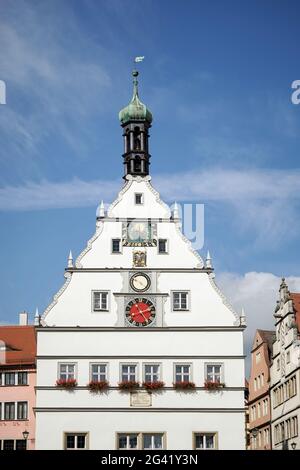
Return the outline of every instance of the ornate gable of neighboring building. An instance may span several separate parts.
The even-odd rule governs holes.
[[[291,293],[290,296],[293,303],[293,305],[295,313],[295,319],[297,327],[298,333],[300,333],[300,293]]]
[[[257,329],[255,335],[252,347],[252,351],[251,352],[255,350],[256,348],[264,343],[267,345],[268,354],[268,358],[270,362],[272,352],[272,346],[274,341],[275,335],[275,331],[271,330],[265,330]]]

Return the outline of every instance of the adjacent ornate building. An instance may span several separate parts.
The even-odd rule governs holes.
[[[300,449],[300,437],[299,433],[300,411],[300,293],[290,293],[284,278],[282,280],[279,291],[279,299],[276,306],[275,313],[276,340],[273,345],[273,358],[271,368],[272,427],[272,435],[273,449]]]
[[[182,233],[177,204],[172,211],[162,200],[152,185],[150,176],[149,131],[152,121],[152,114],[139,98],[137,80],[138,72],[134,71],[134,88],[132,101],[119,114],[124,140],[124,184],[117,198],[106,210],[103,203],[99,207],[95,233],[74,263],[70,254],[65,275],[66,281],[42,316],[41,325],[37,329],[37,364],[38,370],[36,416],[37,424],[36,449],[245,449],[244,369],[243,332],[245,327],[244,318],[236,314],[216,285],[210,259],[205,263]]]
[[[35,405],[36,359],[36,345],[35,330],[33,326],[27,325],[27,314],[23,312],[20,316],[20,325],[16,326],[0,326],[0,450],[31,450],[35,448],[35,417],[33,409]]]
[[[271,450],[271,411],[270,388],[270,369],[272,354],[272,346],[274,339],[275,331],[257,330],[256,331],[251,352],[251,370],[249,382],[249,399],[248,403],[249,409],[249,418],[250,450]]]

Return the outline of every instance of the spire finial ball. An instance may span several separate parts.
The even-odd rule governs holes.
[[[133,77],[137,77],[139,74],[140,73],[136,70],[133,70],[132,73]]]

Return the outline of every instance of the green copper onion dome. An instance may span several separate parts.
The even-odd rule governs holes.
[[[134,70],[132,74],[134,78],[133,81],[134,88],[133,86],[133,96],[129,105],[122,109],[119,113],[119,119],[122,125],[130,121],[141,120],[146,120],[150,125],[152,121],[152,115],[149,109],[140,101],[138,93],[138,80],[137,82],[138,71]]]

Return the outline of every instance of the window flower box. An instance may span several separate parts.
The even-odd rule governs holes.
[[[225,384],[220,382],[214,381],[212,381],[206,380],[204,385],[205,389],[210,390],[217,390],[225,387]]]
[[[140,386],[139,382],[133,381],[123,381],[119,383],[118,384],[118,388],[123,391],[130,391],[138,389]]]
[[[142,384],[145,389],[151,391],[161,390],[165,385],[165,383],[161,381],[152,382],[148,381],[146,381]]]
[[[77,386],[77,382],[76,379],[58,379],[56,382],[56,386],[59,387],[67,389],[73,389]]]
[[[108,389],[109,385],[108,381],[104,380],[102,381],[90,381],[88,385],[89,390],[94,393],[99,393],[104,391]]]
[[[195,383],[188,381],[183,381],[181,382],[177,382],[173,383],[173,387],[177,390],[181,391],[182,390],[194,390],[195,388]]]

